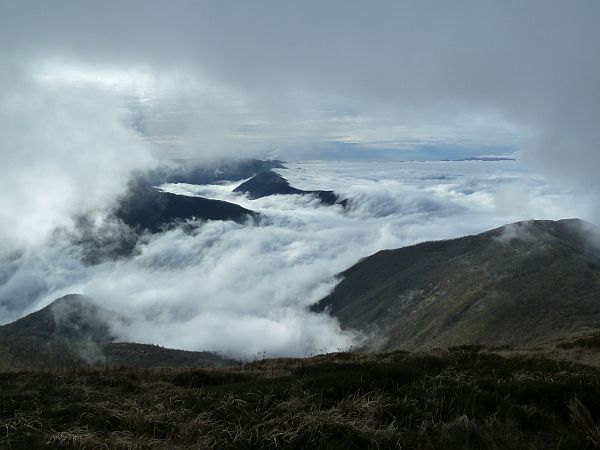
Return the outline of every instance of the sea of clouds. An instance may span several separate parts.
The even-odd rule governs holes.
[[[382,249],[394,248],[423,241],[450,238],[481,232],[510,222],[535,218],[554,219],[586,216],[591,200],[564,189],[553,188],[541,177],[528,172],[518,161],[406,162],[338,162],[308,161],[287,164],[287,168],[277,170],[296,187],[303,189],[332,189],[351,202],[346,211],[341,205],[324,206],[311,196],[274,196],[253,200],[232,191],[240,182],[205,185],[173,184],[160,186],[164,190],[184,195],[196,195],[230,201],[262,213],[259,223],[238,224],[220,221],[198,222],[191,232],[181,226],[140,240],[133,256],[90,266],[81,262],[81,250],[69,240],[56,237],[28,251],[3,260],[0,270],[0,297],[3,301],[2,322],[7,322],[46,305],[67,292],[86,294],[99,304],[129,317],[131,324],[114,328],[120,339],[186,349],[218,351],[239,357],[250,356],[264,352],[268,355],[303,355],[346,348],[360,343],[361,336],[341,330],[334,318],[308,312],[307,307],[329,293],[337,281],[336,275],[366,256]]]

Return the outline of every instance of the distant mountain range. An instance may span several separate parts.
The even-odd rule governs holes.
[[[99,232],[93,217],[76,217],[77,231],[71,238],[73,243],[79,246],[82,260],[90,265],[129,256],[134,252],[140,236],[145,232],[158,233],[175,226],[192,221],[220,220],[241,223],[249,222],[256,223],[261,214],[231,202],[194,196],[179,195],[163,191],[159,187],[166,183],[202,184],[249,179],[238,186],[233,192],[243,192],[253,199],[276,194],[310,195],[317,198],[325,205],[339,204],[348,207],[348,200],[341,198],[332,191],[313,190],[307,191],[294,188],[283,177],[272,170],[286,168],[280,160],[239,159],[189,160],[173,161],[158,169],[138,174],[129,181],[127,192],[115,203],[111,214],[110,229]]]
[[[488,162],[499,161],[516,161],[516,158],[513,156],[495,156],[492,155],[488,156],[477,156],[458,159],[445,159],[440,161],[453,162],[478,161]]]
[[[234,189],[233,192],[243,193],[247,194],[249,198],[256,199],[272,195],[310,195],[319,199],[322,204],[329,205],[339,204],[345,207],[347,206],[347,199],[342,199],[332,191],[315,190],[307,191],[292,187],[284,177],[277,173],[271,170],[266,170],[254,176]]]
[[[116,342],[116,337],[111,333],[109,324],[119,322],[127,326],[127,319],[112,311],[96,306],[90,299],[80,295],[67,295],[55,301],[49,305],[12,323],[0,327],[0,370],[15,369],[31,369],[50,368],[71,365],[109,365],[115,367],[194,367],[231,365],[233,361],[211,352],[198,352],[168,349],[155,345],[121,342]]]
[[[330,294],[311,308],[316,312],[326,312],[338,318],[343,328],[360,330],[370,337],[366,348],[385,350],[399,349],[414,350],[468,344],[526,346],[540,345],[600,330],[600,234],[589,223],[573,220],[520,222],[476,235],[449,240],[423,243],[399,249],[381,251],[360,261],[340,275],[340,282]]]

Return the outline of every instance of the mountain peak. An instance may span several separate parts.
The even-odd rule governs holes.
[[[249,198],[256,199],[272,195],[304,194],[304,192],[291,186],[285,178],[279,174],[271,170],[267,170],[259,173],[250,179],[241,184],[233,190],[236,192],[247,194]]]
[[[36,369],[56,366],[86,364],[108,364],[115,366],[157,367],[161,366],[182,367],[231,365],[233,361],[215,353],[169,349],[154,345],[126,342],[116,342],[116,337],[111,333],[110,324],[118,322],[127,323],[126,319],[117,313],[95,305],[89,297],[71,294],[60,298],[43,308],[9,324],[0,327],[0,369]]]
[[[311,195],[319,199],[322,204],[329,205],[340,204],[345,207],[347,206],[347,199],[341,199],[332,191],[315,190],[307,191],[292,187],[288,181],[281,175],[271,170],[267,170],[256,175],[252,178],[241,184],[233,190],[233,192],[244,193],[251,199],[256,199],[272,195],[288,195],[292,194],[303,195]]]
[[[68,294],[54,301],[45,307],[5,326],[0,327],[0,336],[16,337],[21,336],[31,336],[45,338],[56,338],[74,340],[88,340],[96,342],[108,342],[114,340],[109,328],[109,320],[114,319],[118,314],[95,305],[88,297],[75,294]]]

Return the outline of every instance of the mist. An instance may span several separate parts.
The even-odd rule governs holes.
[[[69,227],[74,216],[108,208],[123,191],[133,171],[145,169],[152,166],[152,158],[136,134],[125,125],[125,114],[116,98],[103,91],[91,88],[49,89],[30,79],[22,78],[20,84],[0,90],[0,135],[2,139],[2,173],[0,185],[3,194],[0,198],[0,234],[5,242],[1,250],[6,251],[8,243],[18,248],[43,242],[56,227]]]
[[[360,346],[363,336],[341,330],[335,320],[327,316],[308,312],[307,307],[327,295],[337,282],[336,275],[363,257],[385,248],[394,248],[423,241],[450,238],[484,231],[509,222],[537,217],[550,218],[585,217],[586,203],[569,191],[554,189],[540,177],[532,179],[518,162],[474,162],[366,163],[312,162],[292,164],[278,171],[301,189],[333,188],[352,203],[346,211],[341,205],[324,206],[311,196],[274,196],[253,200],[231,191],[240,182],[227,182],[209,185],[167,184],[162,189],[184,195],[198,195],[235,202],[260,213],[262,218],[258,224],[211,221],[196,224],[192,230],[181,226],[139,239],[133,256],[89,266],[78,257],[79,247],[68,240],[59,240],[13,262],[18,269],[0,288],[0,297],[13,300],[12,309],[5,311],[4,317],[16,317],[39,308],[68,293],[77,292],[93,298],[96,303],[127,317],[130,322],[114,324],[113,332],[122,340],[152,343],[178,348],[217,351],[243,358],[265,352],[270,356],[308,354]],[[506,194],[511,196],[511,208],[506,203]]]
[[[361,336],[342,331],[332,318],[307,312],[306,307],[328,293],[336,283],[336,275],[363,257],[382,249],[475,233],[516,220],[579,217],[598,223],[600,112],[599,4],[591,1],[561,2],[381,2],[376,6],[356,1],[286,3],[275,1],[244,2],[172,1],[85,4],[73,1],[44,2],[24,0],[0,5],[0,262],[0,324],[16,319],[69,292],[89,295],[97,303],[136,318],[130,327],[114,330],[121,338],[189,349],[216,350],[240,356],[265,351],[275,355],[301,354],[360,345]],[[311,197],[277,196],[254,200],[232,193],[235,183],[204,185],[168,184],[162,190],[229,201],[261,213],[260,223],[207,222],[139,236],[114,217],[113,210],[137,175],[173,161],[234,157],[284,158],[290,169],[280,171],[297,189],[331,189],[350,201],[350,208],[324,207]],[[87,263],[82,242],[90,236],[104,248],[121,239],[130,239],[134,246],[130,256]],[[382,154],[389,161],[447,158],[489,154],[516,155],[517,162],[366,163]]]

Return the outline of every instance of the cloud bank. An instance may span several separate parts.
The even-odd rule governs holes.
[[[553,189],[539,177],[532,177],[516,162],[361,163],[313,162],[292,164],[280,171],[293,185],[303,189],[332,188],[351,200],[351,209],[345,212],[341,206],[325,207],[309,196],[275,196],[252,200],[231,191],[238,183],[207,185],[172,184],[163,186],[164,190],[189,195],[201,195],[231,201],[260,212],[263,218],[259,225],[250,225],[213,221],[201,224],[191,232],[178,228],[142,239],[134,256],[93,266],[82,264],[72,243],[60,241],[14,261],[15,272],[0,288],[0,299],[16,299],[11,314],[15,316],[40,307],[66,293],[75,292],[91,296],[104,307],[118,311],[133,319],[131,326],[115,330],[121,339],[155,343],[178,348],[220,351],[244,358],[265,352],[270,355],[300,355],[347,348],[360,342],[360,336],[342,332],[335,321],[325,316],[307,312],[306,307],[326,295],[336,282],[335,276],[361,258],[382,249],[479,232],[510,222],[534,217],[559,218],[583,215],[587,207],[580,197],[575,203],[573,193]]]

